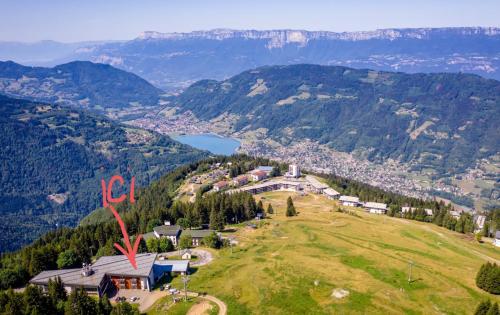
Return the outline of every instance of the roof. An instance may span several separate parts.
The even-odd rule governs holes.
[[[161,261],[156,261],[154,265],[155,273],[159,271],[164,272],[186,272],[189,268],[189,260],[163,260]]]
[[[229,193],[238,192],[243,192],[262,188],[275,185],[282,185],[297,186],[301,186],[301,182],[293,181],[280,180],[276,181],[270,180],[272,181],[267,181],[262,183],[250,186],[243,187],[238,189],[234,189],[228,192],[231,192]]]
[[[329,186],[319,181],[314,177],[309,175],[306,175],[306,179],[314,188],[319,189],[324,189],[329,188]]]
[[[171,236],[175,236],[180,232],[181,228],[180,226],[176,225],[163,225],[155,227],[154,226],[154,231],[160,235]]]
[[[353,202],[359,203],[359,199],[358,197],[350,196],[346,196],[344,195],[339,198],[340,201]]]
[[[236,177],[232,180],[237,181],[248,180],[248,177],[245,175],[241,175]]]
[[[267,175],[265,171],[259,170],[255,170],[251,172],[253,176],[254,175],[261,176],[265,176]]]
[[[142,234],[142,239],[143,237],[144,241],[148,241],[149,239],[156,238],[156,234],[155,236],[154,232],[150,232]]]
[[[364,207],[368,208],[377,209],[386,210],[387,208],[387,204],[383,203],[371,202],[366,202],[364,205]]]
[[[137,269],[134,269],[126,256],[122,255],[114,256],[104,256],[98,259],[92,266],[93,274],[89,276],[85,277],[82,275],[81,268],[43,271],[31,279],[29,283],[38,284],[47,284],[50,278],[53,280],[59,276],[64,284],[69,286],[98,287],[105,275],[130,276],[148,277],[156,258],[156,254],[154,253],[137,254],[136,256]]]
[[[149,276],[157,255],[156,253],[146,253],[144,254],[137,254],[136,257],[137,269],[134,269],[130,263],[127,257],[123,255],[113,256],[104,256],[98,259],[92,266],[93,269],[98,268],[103,269],[106,274],[111,275],[119,275],[134,276],[145,277]]]
[[[207,236],[216,231],[213,230],[183,230],[182,234],[191,235],[191,237],[196,238],[202,238]]]
[[[327,195],[332,196],[340,195],[340,193],[339,193],[333,189],[332,188],[328,188],[323,190],[323,193]]]
[[[220,181],[216,183],[213,185],[217,187],[221,188],[219,187],[223,187],[227,186],[227,182],[225,181]]]
[[[273,168],[272,166],[259,166],[255,169],[260,170],[266,172],[270,172],[274,169]]]

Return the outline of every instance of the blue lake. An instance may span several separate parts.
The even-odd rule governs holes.
[[[240,146],[240,142],[236,139],[224,137],[218,135],[212,134],[197,134],[195,135],[183,135],[171,136],[173,139],[196,148],[209,151],[215,154],[224,155],[231,155],[236,152],[237,148]]]

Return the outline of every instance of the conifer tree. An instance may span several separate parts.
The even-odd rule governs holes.
[[[488,300],[481,302],[477,307],[474,313],[474,315],[486,315],[491,306],[491,302]]]
[[[270,203],[268,204],[267,213],[269,214],[273,214],[274,212],[272,205]]]
[[[287,205],[286,216],[291,217],[289,216],[294,216],[296,215],[296,211],[294,206],[292,198],[289,196],[287,200]]]

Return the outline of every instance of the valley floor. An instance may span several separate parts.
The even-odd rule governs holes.
[[[500,264],[500,251],[489,243],[479,244],[471,237],[449,231],[431,224],[370,214],[355,208],[349,208],[350,214],[337,212],[338,203],[317,195],[301,195],[290,192],[269,192],[255,197],[263,201],[265,209],[270,202],[276,212],[270,218],[256,222],[258,229],[253,229],[243,224],[229,228],[225,236],[234,235],[240,244],[230,249],[223,249],[216,254],[212,263],[194,270],[189,283],[189,291],[206,292],[226,303],[229,314],[465,314],[470,314],[477,304],[484,299],[500,300],[496,297],[478,289],[475,284],[475,276],[481,265],[488,260]],[[285,217],[286,199],[291,195],[299,215],[291,218]],[[174,279],[173,285],[181,288],[180,279]],[[410,261],[412,266],[411,282],[408,282]]]

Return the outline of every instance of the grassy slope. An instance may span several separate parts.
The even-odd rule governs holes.
[[[200,268],[191,278],[190,290],[205,291],[220,298],[228,304],[230,314],[258,313],[263,314],[290,314],[357,313],[424,314],[443,313],[468,314],[483,299],[495,297],[479,290],[474,283],[475,273],[488,258],[500,260],[500,252],[489,244],[478,244],[466,237],[433,225],[358,212],[360,217],[331,211],[336,203],[319,196],[304,196],[283,192],[263,193],[265,208],[270,200],[278,213],[265,226],[256,230],[240,229],[237,233],[240,244],[231,255],[229,250],[223,250],[214,262],[208,266]],[[298,217],[288,219],[284,215],[286,196],[293,195],[295,205],[300,213]],[[350,291],[350,296],[340,301],[330,296],[334,288],[344,288]],[[412,277],[418,281],[407,284],[409,260],[415,262]],[[314,279],[319,279],[319,286],[314,285]]]

